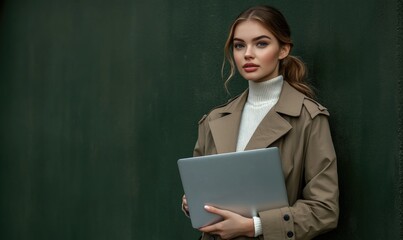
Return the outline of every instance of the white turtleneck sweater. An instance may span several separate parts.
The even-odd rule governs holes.
[[[260,123],[270,110],[277,102],[280,96],[281,90],[283,86],[283,76],[281,75],[266,81],[257,83],[249,80],[249,91],[248,98],[246,102],[242,112],[241,123],[239,127],[238,142],[237,141],[236,152],[244,151],[248,143],[256,129]],[[255,237],[262,235],[262,223],[259,217],[253,216],[253,222],[255,229]]]
[[[279,98],[281,91],[283,83],[283,77],[284,76],[280,75],[272,79],[262,82],[258,82],[249,81],[249,90],[248,97],[243,110],[241,119],[239,132],[236,151],[244,151],[244,150],[256,129],[257,127],[270,110],[277,102]]]
[[[267,81],[257,83],[249,80],[249,89],[248,98],[245,104],[242,114],[238,138],[236,151],[244,151],[244,150],[258,126],[266,115],[277,102],[279,98],[282,89],[283,83],[283,76],[281,75]],[[262,234],[262,227],[261,221],[259,217],[254,216],[253,219],[254,222],[255,236],[256,237]]]

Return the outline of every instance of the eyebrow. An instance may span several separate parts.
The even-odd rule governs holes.
[[[262,35],[257,37],[256,37],[252,39],[252,41],[256,41],[261,39],[266,38],[271,40],[272,39],[268,36],[266,35]],[[244,42],[244,40],[237,38],[233,38],[233,41],[240,41]]]

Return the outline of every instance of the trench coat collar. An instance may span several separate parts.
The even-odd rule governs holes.
[[[300,114],[305,96],[292,87],[285,81],[284,82],[278,102],[276,104],[263,119],[252,136],[245,149],[246,150],[261,148],[265,148],[269,146],[281,137],[285,135],[292,128],[288,121],[281,115],[286,115],[294,117],[298,117]],[[243,108],[246,102],[248,94],[248,89],[237,98],[225,106],[217,110],[221,117],[210,121],[209,124],[215,145],[218,153],[232,152],[236,151],[236,147],[239,129]]]

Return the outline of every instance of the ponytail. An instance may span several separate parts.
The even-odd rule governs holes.
[[[294,56],[288,55],[288,56],[280,61],[279,74],[283,75],[284,79],[285,80],[293,87],[310,98],[314,98],[315,94],[311,87],[305,81],[307,74],[307,69],[304,63],[298,58]]]

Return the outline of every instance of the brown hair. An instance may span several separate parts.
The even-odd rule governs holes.
[[[228,77],[225,82],[225,87],[228,91],[227,86],[229,81],[235,74],[235,66],[233,57],[231,53],[233,43],[234,31],[237,25],[241,22],[248,20],[254,20],[259,22],[269,30],[278,40],[281,46],[289,44],[291,49],[293,45],[291,38],[291,32],[288,24],[281,12],[274,8],[269,6],[258,6],[247,9],[239,15],[231,26],[228,37],[225,44],[224,51],[224,59],[222,67],[222,74],[224,77],[224,70],[226,61],[228,61],[230,66],[230,72]],[[307,70],[305,65],[301,60],[294,56],[289,55],[280,61],[279,70],[279,74],[283,75],[284,79],[292,86],[302,93],[310,97],[314,97],[314,93],[310,86],[305,81]]]

